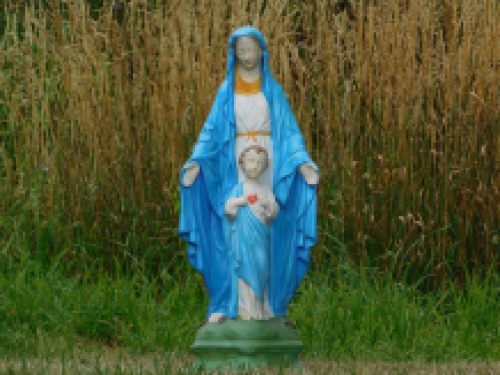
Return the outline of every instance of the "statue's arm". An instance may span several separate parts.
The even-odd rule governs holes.
[[[229,219],[233,220],[236,216],[238,208],[238,207],[234,202],[234,198],[229,198],[225,205],[224,210],[224,212]]]
[[[280,85],[276,86],[277,91],[277,95],[281,98],[280,102],[282,107],[282,117],[285,118],[288,116],[287,127],[289,143],[293,145],[292,149],[298,150],[306,148],[305,141],[296,121],[295,117],[285,94]],[[299,171],[309,185],[317,185],[319,181],[319,168],[312,162],[306,162],[299,166]]]
[[[194,147],[190,159],[193,160],[184,166],[184,176],[182,182],[184,186],[189,186],[193,184],[200,172],[200,165],[194,160],[202,158],[212,157],[217,154],[217,151],[219,143],[219,138],[217,133],[218,111],[220,111],[222,98],[225,91],[226,84],[224,83],[218,92],[211,110]]]
[[[247,203],[247,199],[248,198],[244,197],[235,198],[237,197],[232,197],[227,200],[227,201],[224,208],[224,213],[227,215],[229,219],[233,220],[236,216],[239,207]]]
[[[274,196],[274,195],[270,189],[269,188],[266,198],[267,198],[266,213],[266,218],[268,222],[272,222],[276,217],[279,211],[279,207]]]

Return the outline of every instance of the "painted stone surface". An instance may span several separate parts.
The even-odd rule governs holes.
[[[195,343],[191,347],[191,351],[198,357],[194,368],[203,368],[209,371],[221,369],[232,369],[245,368],[249,369],[266,367],[303,368],[297,359],[303,347],[296,329],[285,325],[285,318],[272,318],[267,320],[244,320],[238,319],[226,321],[222,324],[216,323],[208,323],[198,330]]]
[[[271,364],[299,366],[297,358],[302,346],[295,330],[286,319],[288,307],[293,296],[309,267],[311,247],[317,243],[317,187],[319,180],[319,169],[308,154],[303,137],[284,92],[269,70],[267,42],[259,30],[245,25],[230,36],[226,77],[219,89],[210,112],[191,154],[180,173],[180,187],[181,205],[179,223],[179,235],[188,243],[188,261],[201,274],[209,299],[209,305],[202,325],[192,348],[200,363],[212,368],[245,364],[254,365]]]

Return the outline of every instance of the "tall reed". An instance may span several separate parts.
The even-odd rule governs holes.
[[[357,264],[373,267],[408,281],[418,281],[428,265],[434,278],[426,284],[429,289],[457,281],[464,287],[466,271],[481,272],[497,265],[500,229],[500,52],[499,1],[491,0],[436,1],[432,0],[353,2],[351,18],[346,11],[336,14],[330,1],[177,1],[153,7],[146,1],[134,0],[124,3],[124,25],[117,24],[115,2],[106,0],[97,20],[91,19],[86,3],[50,0],[48,9],[35,11],[33,2],[23,7],[24,37],[20,39],[14,29],[20,11],[11,12],[1,45],[0,112],[1,211],[7,210],[16,200],[26,200],[33,186],[34,171],[41,166],[47,176],[41,187],[40,215],[42,221],[57,213],[63,223],[81,223],[78,230],[68,228],[67,237],[101,238],[105,257],[122,256],[130,244],[130,232],[141,234],[139,248],[146,248],[152,241],[168,249],[171,258],[183,251],[176,236],[178,208],[178,173],[191,150],[225,74],[228,38],[233,30],[246,23],[258,27],[268,39],[272,72],[285,90],[314,160],[320,165],[322,176],[319,190],[320,242],[313,252],[313,267],[329,267],[343,254]]]

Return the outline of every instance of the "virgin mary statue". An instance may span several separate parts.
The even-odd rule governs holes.
[[[308,268],[310,259],[310,248],[317,242],[316,221],[316,190],[320,172],[306,150],[304,140],[283,90],[271,74],[268,63],[268,51],[266,42],[260,31],[250,26],[245,26],[235,31],[229,39],[226,77],[219,89],[212,108],[196,143],[191,156],[180,173],[181,203],[179,234],[188,244],[188,261],[202,275],[209,297],[209,303],[206,319],[212,322],[238,317],[238,306],[234,301],[235,289],[243,294],[242,285],[234,282],[229,245],[225,241],[223,227],[225,204],[234,187],[244,179],[244,174],[236,159],[242,150],[252,145],[262,146],[269,154],[269,167],[258,179],[271,189],[279,206],[279,213],[270,226],[268,265],[268,282],[265,304],[269,312],[268,317],[285,317],[289,303]]]

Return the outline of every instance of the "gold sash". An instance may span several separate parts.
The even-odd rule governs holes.
[[[253,142],[257,142],[257,136],[270,136],[272,132],[268,131],[249,131],[245,133],[239,133],[235,136],[240,137],[247,137],[247,141],[252,140]]]

